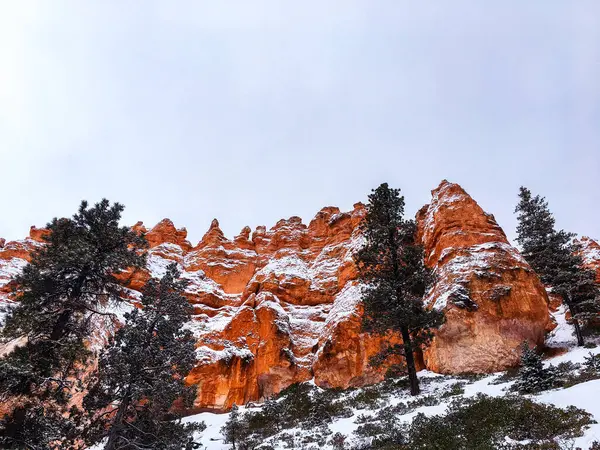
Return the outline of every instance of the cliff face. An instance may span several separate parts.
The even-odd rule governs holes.
[[[188,325],[197,338],[197,365],[188,376],[188,382],[197,385],[196,408],[224,408],[269,396],[295,382],[313,379],[319,386],[344,387],[373,383],[381,379],[386,367],[376,370],[368,366],[368,359],[379,351],[382,339],[360,334],[360,293],[352,256],[362,243],[358,227],[365,213],[363,205],[357,204],[352,211],[345,213],[334,207],[323,208],[307,226],[297,217],[279,221],[271,230],[259,226],[253,233],[247,226],[231,241],[224,236],[216,219],[195,247],[186,240],[187,232],[166,219],[148,231],[140,222],[132,228],[145,233],[150,245],[147,270],[120,274],[131,281],[130,298],[134,300],[149,277],[162,275],[169,262],[176,261],[189,283],[186,294],[195,307],[195,318]],[[424,356],[426,366],[432,370],[451,373],[499,370],[515,363],[518,357],[516,349],[523,340],[542,342],[548,320],[547,297],[537,277],[508,242],[501,228],[459,186],[445,182],[433,192],[432,202],[418,213],[419,235],[425,246],[428,264],[435,269],[438,279],[427,299],[429,305],[447,310],[447,321]],[[33,228],[30,239],[0,244],[0,302],[9,302],[9,281],[26,263],[30,251],[39,245],[41,231]]]
[[[600,244],[594,240],[588,237],[583,237],[578,241],[581,246],[581,255],[583,259],[584,266],[588,269],[594,270],[596,273],[596,281],[600,284]]]
[[[459,185],[444,181],[432,193],[432,201],[418,212],[419,233],[425,249],[426,263],[435,270],[437,281],[426,301],[431,307],[445,310],[447,321],[439,330],[432,344],[424,353],[427,368],[442,373],[499,371],[517,363],[519,358],[518,348],[524,340],[536,345],[543,343],[549,319],[547,294],[539,279],[515,248],[511,246],[492,215],[487,214]]]
[[[13,278],[20,273],[23,268],[30,260],[30,255],[43,241],[42,236],[45,230],[31,226],[30,231],[30,236],[23,240],[6,242],[5,239],[0,239],[0,325],[4,315],[3,309],[12,303],[10,295],[13,285]]]

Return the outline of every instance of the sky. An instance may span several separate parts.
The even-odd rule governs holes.
[[[93,203],[104,197],[125,204],[123,223],[132,224],[141,219],[149,227],[165,217],[186,228],[194,245],[217,217],[226,236],[233,237],[245,226],[274,225],[281,218],[299,215],[307,222],[324,206],[335,205],[347,211],[383,181],[402,189],[410,216],[430,200],[430,192],[444,179],[459,183],[514,239],[516,220],[513,212],[521,184],[546,197],[560,228],[600,239],[600,3],[596,0],[409,1],[395,0],[280,0],[164,1],[138,0],[66,1],[0,0],[0,236],[10,240],[25,237],[31,225],[42,226],[55,216],[72,216],[83,198]]]

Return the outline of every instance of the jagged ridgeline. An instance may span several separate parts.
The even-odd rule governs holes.
[[[253,231],[246,227],[233,239],[225,238],[216,219],[200,242],[194,245],[186,241],[186,229],[177,229],[167,218],[148,231],[140,222],[133,227],[134,232],[145,233],[149,245],[146,268],[120,274],[131,282],[126,295],[130,304],[139,301],[143,285],[152,277],[161,277],[170,263],[175,261],[188,283],[184,293],[194,307],[192,320],[186,326],[195,334],[197,363],[188,376],[188,382],[196,386],[196,399],[192,409],[224,409],[269,397],[294,383],[313,379],[318,386],[343,388],[370,384],[383,379],[387,366],[373,368],[368,360],[381,349],[382,338],[361,333],[361,293],[353,256],[363,243],[359,227],[365,213],[363,204],[356,204],[352,211],[342,212],[336,207],[323,208],[307,226],[297,217],[280,221],[270,229],[259,227]],[[418,235],[424,247],[426,264],[434,270],[437,279],[426,299],[428,306],[445,311],[447,319],[428,348],[417,360],[419,367],[442,373],[489,372],[505,369],[518,363],[520,346],[524,340],[534,345],[543,343],[545,333],[554,326],[549,320],[548,297],[538,277],[511,244],[492,216],[483,211],[459,185],[444,181],[433,191],[430,204],[422,208],[417,215]],[[31,251],[41,245],[43,230],[32,228],[30,237],[20,241],[2,243],[0,250],[0,302],[10,304],[11,280],[27,262]],[[596,242],[585,241],[589,264],[598,264]]]

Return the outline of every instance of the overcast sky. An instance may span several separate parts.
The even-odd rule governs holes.
[[[278,219],[299,214],[307,223],[321,207],[334,204],[347,211],[356,201],[364,201],[370,189],[385,181],[403,190],[410,215],[430,199],[430,192],[444,178],[461,184],[513,237],[516,223],[513,212],[520,184],[546,196],[561,228],[600,238],[600,1],[481,1],[273,0],[205,1],[95,0],[54,1],[0,0],[0,236],[10,239],[25,237],[31,224],[41,226],[53,217],[73,214],[82,198],[94,203],[103,197],[126,204],[124,224],[143,220],[148,227],[165,217],[188,229],[190,241],[197,243],[215,216],[230,238],[245,225],[273,225]]]

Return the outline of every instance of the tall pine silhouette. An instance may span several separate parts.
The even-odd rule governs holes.
[[[203,425],[193,424],[182,424],[171,410],[175,401],[182,400],[184,406],[191,406],[194,394],[194,387],[186,387],[184,378],[195,365],[195,340],[191,332],[183,328],[184,324],[190,321],[193,308],[183,293],[186,283],[181,280],[175,264],[169,265],[165,274],[160,280],[151,279],[144,289],[140,307],[125,315],[125,324],[116,333],[102,353],[92,386],[83,403],[84,408],[91,419],[86,435],[86,441],[91,444],[106,440],[105,450],[150,448],[160,450],[175,450],[197,448],[193,440],[193,432],[203,429]]]
[[[592,320],[598,317],[599,310],[598,297],[600,292],[598,286],[595,282],[595,272],[584,268],[579,245],[573,241],[575,234],[555,229],[555,220],[549,209],[547,201],[538,195],[533,196],[529,189],[521,186],[519,194],[520,200],[515,211],[518,215],[517,240],[521,247],[521,252],[523,256],[530,265],[538,274],[543,283],[552,288],[553,292],[559,294],[569,309],[572,318],[578,345],[584,345],[584,340],[582,328]]]
[[[107,199],[89,208],[87,202],[82,202],[78,212],[71,218],[54,219],[47,226],[49,233],[45,238],[47,242],[33,254],[31,262],[16,279],[16,306],[8,313],[2,337],[18,343],[14,350],[0,360],[0,393],[2,401],[19,398],[12,413],[0,420],[0,444],[5,448],[52,448],[74,430],[75,425],[69,418],[66,409],[77,376],[90,354],[85,345],[95,318],[101,315],[110,315],[106,307],[121,300],[124,287],[114,275],[127,268],[145,266],[145,260],[136,250],[146,242],[128,228],[118,225],[124,207],[117,203],[111,205]]]
[[[418,394],[420,390],[416,373],[415,352],[432,338],[432,331],[443,323],[443,315],[440,311],[426,309],[423,303],[423,297],[432,281],[432,273],[424,264],[422,246],[415,241],[416,225],[414,221],[404,219],[404,198],[398,189],[393,189],[384,183],[370,193],[367,213],[361,229],[366,242],[355,258],[359,272],[359,278],[363,285],[363,293],[362,300],[364,305],[363,326],[365,331],[381,334],[392,332],[399,332],[403,341],[403,346],[390,346],[383,354],[400,354],[405,358],[412,396]]]

